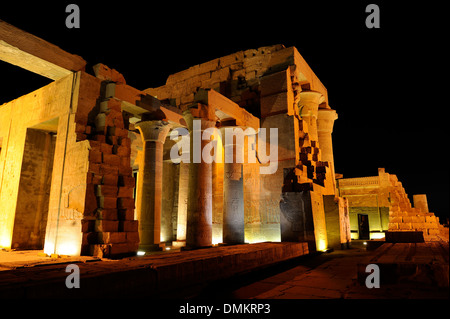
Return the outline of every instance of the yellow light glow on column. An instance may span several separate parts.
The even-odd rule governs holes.
[[[49,242],[49,241],[48,239],[45,243],[44,248],[44,253],[48,255],[50,255],[54,253],[55,252],[54,248],[54,244],[53,242]]]
[[[80,255],[80,248],[77,244],[79,243],[63,243],[59,245],[58,244],[57,251],[56,249],[58,255],[64,255],[75,256]]]
[[[0,248],[4,248],[8,249],[11,248],[11,240],[10,236],[7,236],[10,234],[2,234],[2,236],[0,238]]]
[[[317,250],[320,251],[326,251],[327,249],[327,241],[323,239],[319,239],[321,240],[318,240],[317,245]]]
[[[81,232],[73,233],[68,232],[64,233],[60,231],[57,236],[58,236],[56,243],[56,248],[55,245],[55,238],[48,237],[45,242],[44,249],[44,253],[49,254],[47,255],[55,254],[59,255],[78,256],[81,254],[81,246],[82,234]]]
[[[212,244],[215,245],[216,245],[223,242],[222,236],[218,235],[214,235],[212,238]]]

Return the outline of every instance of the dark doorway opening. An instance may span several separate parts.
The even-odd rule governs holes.
[[[359,235],[359,239],[370,239],[370,235],[369,222],[368,215],[364,214],[358,214]]]
[[[28,128],[27,131],[23,157],[14,225],[12,243],[12,248],[17,249],[43,249],[44,244],[48,213],[55,147],[56,143],[56,135],[53,131]]]

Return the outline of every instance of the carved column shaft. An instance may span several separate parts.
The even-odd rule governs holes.
[[[317,129],[317,122],[319,105],[324,102],[324,98],[322,94],[317,92],[311,91],[302,91],[300,94],[299,113],[303,119],[307,122],[308,126],[308,132],[311,140],[318,140]]]
[[[206,163],[201,157],[199,164],[194,162],[194,143],[200,143],[200,155],[202,150],[210,141],[201,139],[204,130],[215,126],[215,121],[211,121],[193,117],[190,111],[185,111],[184,114],[190,133],[190,154],[189,177],[189,187],[187,212],[186,245],[187,248],[198,248],[212,245],[212,163]],[[201,125],[194,125],[194,121],[201,121]]]
[[[148,251],[159,249],[160,239],[162,196],[162,172],[163,150],[163,144],[169,131],[169,125],[162,121],[144,121],[135,124],[141,133],[143,141],[143,154],[141,162],[139,166],[138,190],[137,197],[139,198],[137,208],[137,217],[139,221],[139,229],[140,241],[139,250]]]
[[[221,131],[225,154],[223,188],[223,242],[226,244],[241,244],[245,242],[244,204],[243,164],[244,144],[244,137],[240,138],[235,138],[230,134],[226,134],[227,129],[231,130],[235,127],[223,127]],[[233,156],[229,156],[232,152]]]
[[[329,109],[320,109],[318,112],[317,127],[318,135],[318,139],[322,155],[322,160],[330,162],[333,179],[333,182],[335,178],[334,161],[333,151],[332,134],[333,130],[334,122],[337,118],[337,114],[335,110]]]

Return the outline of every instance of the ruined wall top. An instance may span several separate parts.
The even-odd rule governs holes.
[[[262,77],[289,69],[302,89],[320,92],[324,97],[324,108],[328,108],[328,97],[326,89],[295,47],[286,48],[281,44],[263,47],[238,52],[197,65],[191,67],[183,71],[173,74],[168,77],[165,85],[155,88],[144,89],[145,93],[155,96],[160,100],[169,100],[171,105],[178,107],[194,102],[195,94],[199,88],[209,88],[217,91],[237,103],[241,101],[243,93],[256,91]]]

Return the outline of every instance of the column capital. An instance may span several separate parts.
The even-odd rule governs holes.
[[[135,125],[139,130],[141,134],[143,141],[148,142],[150,141],[157,142],[164,144],[167,135],[170,130],[170,126],[167,122],[159,120],[154,120],[150,121],[142,121],[135,124]]]
[[[219,130],[222,136],[222,139],[225,139],[226,130],[231,128],[232,129],[241,129],[244,137],[246,136],[250,136],[257,135],[258,133],[254,128],[250,126],[234,125],[225,125],[227,126],[223,126],[219,127]]]
[[[334,122],[338,117],[338,116],[335,110],[331,109],[319,109],[318,111],[317,126],[317,131],[320,132],[325,132],[332,133],[334,124]]]
[[[300,94],[300,100],[298,104],[298,112],[302,118],[305,117],[312,117],[317,118],[318,113],[319,105],[325,102],[325,98],[323,94],[313,91],[301,91]]]
[[[203,131],[204,130],[210,128],[215,127],[216,123],[216,121],[209,118],[205,118],[201,116],[198,114],[198,110],[195,109],[191,111],[191,109],[186,109],[188,110],[183,111],[183,116],[187,124],[189,131],[193,131],[195,129],[199,129]],[[194,121],[197,121],[196,120],[200,121],[201,125],[199,126],[194,126]]]

